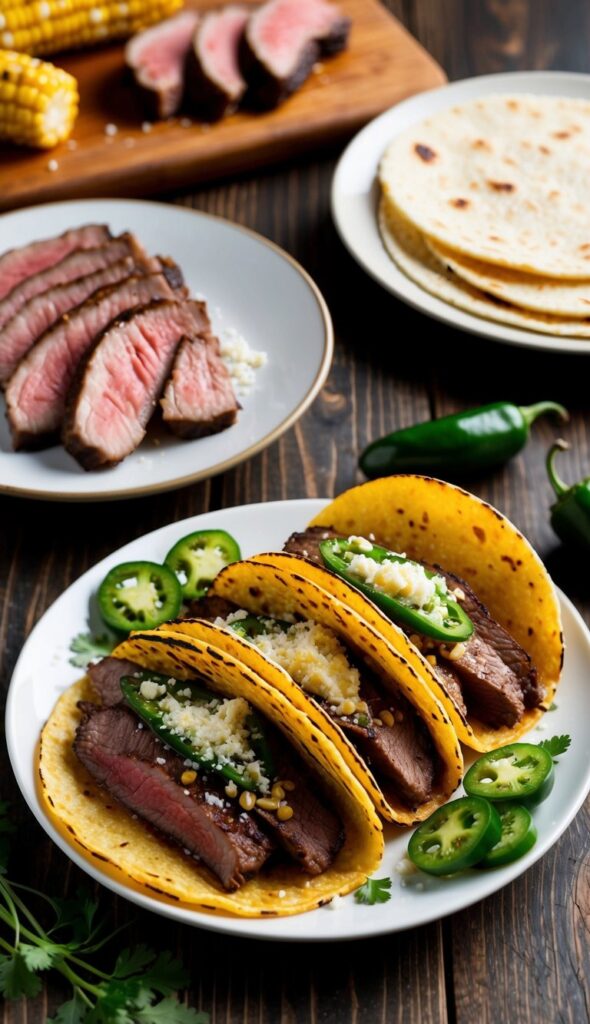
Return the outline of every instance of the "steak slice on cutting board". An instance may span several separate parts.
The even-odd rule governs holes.
[[[12,249],[0,256],[0,300],[24,280],[40,272],[56,263],[75,250],[94,248],[105,244],[112,236],[107,226],[92,224],[69,230],[59,236],[33,242],[18,248]]]
[[[259,108],[270,109],[283,101],[303,83],[320,57],[333,55],[346,47],[351,23],[340,11],[337,6],[324,0],[270,0],[252,14],[241,39],[239,56],[242,72],[248,84],[246,101]]]
[[[231,5],[206,14],[197,28],[187,54],[185,73],[185,94],[187,109],[201,120],[215,121],[237,107],[246,89],[246,82],[240,71],[238,52],[245,26],[250,16],[250,9]]]
[[[86,470],[115,465],[138,447],[145,435],[146,428],[170,372],[175,354],[182,337],[200,332],[203,323],[202,304],[198,302],[155,301],[142,308],[134,309],[113,322],[100,336],[80,367],[68,403],[62,429],[62,439],[66,448]]]
[[[184,10],[179,13],[138,33],[128,41],[125,51],[125,59],[127,66],[133,74],[149,116],[155,119],[169,118],[178,111],[183,97],[185,60],[201,16],[194,10]]]
[[[239,804],[226,801],[214,782],[206,783],[198,776],[191,785],[183,785],[180,779],[185,768],[183,759],[161,744],[149,729],[138,727],[138,720],[132,712],[124,707],[98,708],[91,704],[83,704],[84,717],[76,732],[74,747],[77,757],[99,785],[129,810],[197,857],[213,872],[227,891],[235,890],[252,874],[260,869],[275,848],[273,842],[257,825],[255,818],[242,812]]]
[[[60,428],[64,414],[67,394],[81,359],[93,344],[97,336],[113,319],[131,308],[143,305],[155,299],[172,299],[177,294],[167,280],[168,270],[164,268],[166,272],[142,277],[133,276],[93,295],[74,310],[64,316],[38,340],[18,366],[6,389],[7,414],[15,449],[44,447],[53,442]]]

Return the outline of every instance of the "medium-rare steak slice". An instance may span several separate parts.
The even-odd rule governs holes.
[[[201,334],[183,338],[175,356],[173,367],[161,401],[163,420],[172,432],[183,438],[195,438],[219,432],[235,423],[240,406],[234,392],[230,375],[220,355],[218,339],[206,327]]]
[[[56,323],[61,316],[69,312],[99,290],[124,280],[134,274],[157,273],[160,269],[157,261],[144,259],[138,262],[131,256],[126,256],[118,262],[71,282],[57,286],[27,302],[15,316],[0,331],[0,384],[4,386],[13,374],[21,360],[40,337]]]
[[[245,26],[251,14],[247,8],[231,5],[205,15],[194,35],[187,55],[185,75],[185,93],[188,107],[200,120],[215,121],[237,107],[246,89],[246,83],[239,68],[238,49]]]
[[[69,398],[62,430],[62,439],[66,448],[86,470],[115,465],[133,451],[143,440],[147,426],[168,376],[181,338],[199,330],[202,323],[201,303],[196,302],[156,301],[142,308],[132,310],[111,324],[98,339],[79,371],[77,381]]]
[[[186,58],[200,15],[194,10],[185,10],[133,36],[127,44],[125,51],[125,62],[132,72],[145,104],[147,112],[153,119],[162,119],[174,115],[180,106],[184,88],[184,70]]]
[[[55,287],[99,271],[129,256],[145,254],[132,235],[126,233],[96,248],[76,250],[57,263],[50,266],[44,270],[27,278],[9,292],[5,298],[0,301],[0,330],[30,300],[36,296],[47,292]]]
[[[21,247],[13,249],[0,256],[0,301],[23,280],[46,269],[61,260],[76,249],[89,249],[103,245],[112,237],[107,225],[88,225],[66,231],[60,236],[33,242]]]
[[[61,318],[33,347],[18,366],[6,389],[7,413],[15,449],[44,447],[52,443],[60,429],[65,409],[66,397],[80,361],[94,342],[98,334],[116,317],[128,309],[145,304],[155,299],[170,299],[176,295],[164,273],[142,277],[133,277],[94,294],[81,305]]]
[[[321,555],[319,545],[321,541],[337,537],[339,534],[330,528],[322,527],[309,527],[303,532],[295,532],[291,534],[283,548],[284,551],[293,554],[307,558],[325,569],[325,566]]]
[[[324,0],[269,0],[252,15],[241,38],[239,54],[241,69],[248,84],[247,101],[263,109],[271,108],[282,102],[304,82],[320,57],[333,55],[346,47],[351,23],[335,5]]]
[[[74,750],[80,761],[96,781],[129,810],[197,857],[213,872],[228,891],[235,890],[252,874],[259,870],[273,851],[273,843],[258,826],[254,818],[242,812],[240,806],[224,799],[214,783],[205,783],[199,776],[189,785],[182,785],[181,776],[185,769],[183,759],[161,744],[149,729],[138,727],[138,721],[132,712],[123,707],[101,709],[85,704],[83,720],[77,729]]]
[[[138,666],[133,662],[123,659],[108,656],[95,663],[88,666],[87,673],[91,680],[93,688],[99,697],[103,706],[115,706],[123,701],[120,680],[123,676],[133,675],[138,670]]]

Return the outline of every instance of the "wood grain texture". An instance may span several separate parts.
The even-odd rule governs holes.
[[[15,499],[0,499],[0,673],[4,689],[21,646],[32,625],[69,582],[113,548],[150,529],[204,510],[249,501],[334,494],[360,479],[355,462],[360,447],[387,430],[451,410],[505,397],[522,403],[549,396],[565,402],[573,413],[567,433],[573,447],[562,472],[570,480],[590,472],[590,438],[586,359],[523,352],[459,334],[404,307],[363,274],[339,244],[328,213],[332,161],[309,158],[285,168],[170,197],[171,201],[214,212],[259,230],[290,250],[316,278],[331,307],[337,336],[336,361],[322,394],[296,427],[260,456],[220,478],[168,495],[98,507],[49,506]],[[589,1021],[590,809],[587,805],[551,852],[522,878],[488,900],[441,923],[384,939],[321,947],[255,944],[180,927],[137,909],[95,886],[115,925],[130,922],[125,941],[144,941],[180,954],[192,974],[188,1002],[210,1012],[213,1024],[507,1024],[584,1024]],[[590,71],[590,7],[573,0],[411,0],[389,0],[389,7],[439,60],[451,78],[517,67],[551,67]],[[536,425],[528,449],[501,472],[469,484],[474,491],[495,503],[520,525],[547,561],[554,576],[590,622],[590,584],[577,559],[558,544],[548,524],[549,493],[542,460],[555,428],[546,420]],[[55,893],[72,893],[85,878],[50,843],[25,809],[2,755],[2,795],[12,799],[19,822],[17,870],[21,878]],[[53,982],[39,999],[4,1007],[3,1024],[43,1024],[64,994]]]
[[[341,7],[352,19],[353,26],[348,51],[318,66],[302,89],[278,110],[262,114],[240,112],[213,125],[185,124],[182,117],[154,124],[149,132],[141,131],[144,117],[141,100],[125,72],[122,44],[79,53],[58,62],[75,76],[80,86],[80,112],[74,131],[77,149],[62,144],[48,155],[5,146],[0,158],[0,209],[67,198],[113,195],[136,197],[291,158],[305,150],[325,148],[352,133],[378,113],[409,94],[441,85],[445,76],[433,60],[377,0],[342,0]],[[105,136],[105,125],[112,122],[119,128],[116,136]],[[209,0],[189,0],[197,8],[210,8]],[[49,155],[60,166],[52,174],[48,169]]]

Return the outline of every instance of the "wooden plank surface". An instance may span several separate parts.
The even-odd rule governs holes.
[[[80,113],[74,130],[75,150],[64,144],[47,154],[6,147],[0,156],[0,209],[65,198],[145,195],[286,159],[312,148],[317,150],[349,135],[377,114],[409,94],[441,85],[445,77],[435,62],[377,0],[342,0],[341,7],[353,19],[349,48],[340,55],[321,64],[298,93],[277,110],[261,114],[239,112],[213,125],[193,124],[180,117],[142,129],[145,117],[138,94],[125,74],[122,44],[84,52],[56,61],[74,75],[80,84]],[[209,0],[189,0],[197,8],[210,8]],[[116,124],[117,135],[105,136],[105,125]],[[50,158],[59,165],[53,173],[47,168]]]
[[[574,414],[568,434],[574,445],[567,467],[571,480],[590,471],[590,435],[586,359],[537,354],[498,346],[454,332],[406,308],[383,292],[357,268],[338,241],[329,218],[329,189],[333,160],[309,159],[294,166],[174,197],[175,202],[218,213],[262,231],[292,252],[316,278],[333,312],[337,338],[335,363],[322,395],[295,428],[254,461],[206,484],[136,502],[118,502],[107,516],[103,507],[50,506],[8,498],[0,499],[0,674],[5,688],[18,652],[33,623],[71,580],[113,548],[159,525],[209,509],[249,501],[333,494],[357,481],[356,455],[364,443],[387,430],[452,409],[504,397],[524,402],[545,396],[564,400]],[[192,974],[188,1002],[210,1012],[213,1024],[419,1024],[584,1024],[589,1021],[590,807],[586,806],[551,852],[520,879],[488,900],[443,922],[388,938],[323,947],[253,944],[180,927],[135,908],[96,887],[114,923],[131,922],[124,941],[146,941],[181,955]],[[452,79],[489,70],[534,67],[590,70],[590,7],[573,0],[469,0],[390,0],[389,6],[439,59]],[[469,486],[499,506],[524,530],[546,560],[557,581],[590,622],[590,582],[578,559],[560,548],[548,525],[549,494],[542,459],[552,432],[549,424],[539,424],[527,449],[503,471]],[[17,869],[21,878],[55,893],[73,893],[84,877],[53,847],[25,809],[3,759],[1,794],[13,800],[19,820]],[[43,1024],[64,994],[52,981],[43,997],[4,1007],[3,1024]]]

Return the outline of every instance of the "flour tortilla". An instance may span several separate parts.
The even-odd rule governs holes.
[[[503,301],[525,309],[565,317],[575,317],[590,320],[590,281],[559,279],[535,275],[471,258],[425,236],[425,243],[437,259],[452,270],[458,277],[479,289]]]
[[[471,257],[549,277],[590,278],[590,199],[588,189],[588,168],[590,164],[590,103],[584,100],[532,95],[495,95],[441,111],[394,138],[382,159],[379,175],[384,194],[424,234]]]
[[[504,323],[528,330],[556,336],[590,338],[590,324],[580,320],[553,317],[546,314],[530,312],[495,300],[478,289],[460,279],[447,267],[443,265],[428,247],[419,231],[393,207],[382,200],[379,213],[379,227],[384,245],[392,259],[408,277],[431,294],[456,307],[488,320]]]

